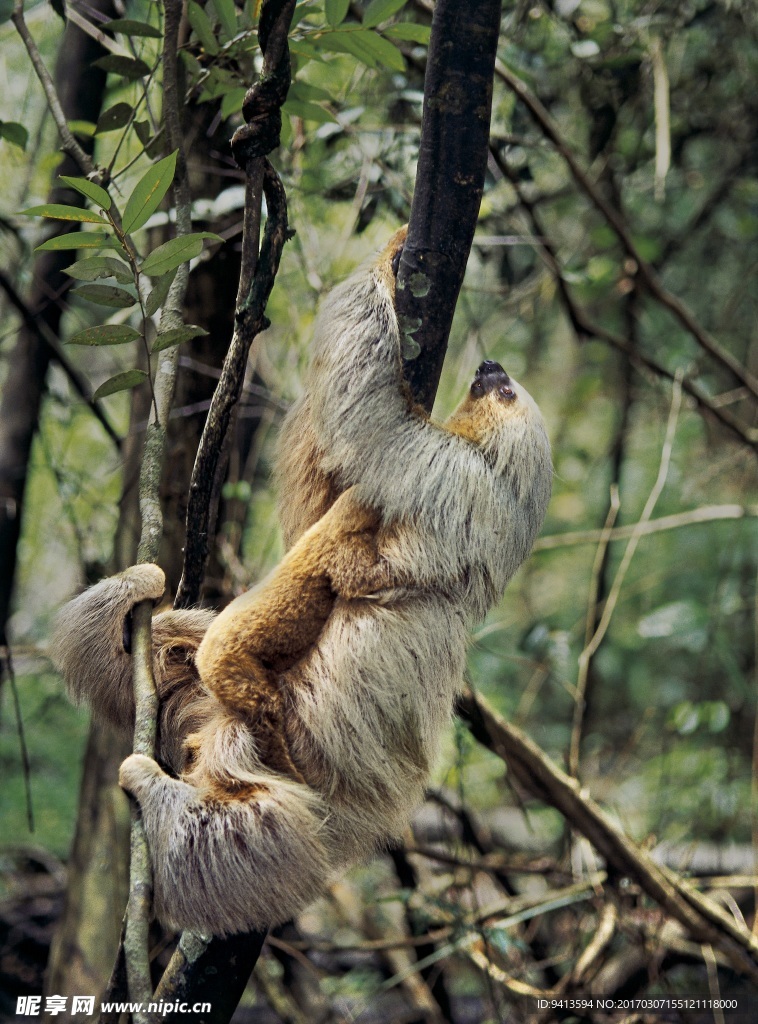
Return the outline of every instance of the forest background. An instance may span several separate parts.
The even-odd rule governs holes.
[[[751,0],[520,0],[503,5],[485,193],[435,408],[443,416],[457,404],[482,358],[497,359],[537,397],[554,445],[554,493],[543,534],[501,604],[473,636],[468,678],[489,703],[573,776],[646,853],[691,877],[741,925],[755,920],[758,783],[756,528],[758,225],[758,14]],[[130,346],[85,347],[65,343],[106,315],[57,276],[77,252],[32,253],[51,227],[19,212],[50,200],[61,162],[57,130],[7,5],[0,4],[0,166],[6,185],[0,198],[0,362],[3,511],[0,622],[13,656],[14,686],[5,660],[0,741],[3,899],[0,910],[0,1011],[10,1015],[17,993],[39,993],[53,932],[52,991],[93,992],[108,979],[125,895],[124,839],[129,818],[113,780],[124,749],[112,736],[90,734],[87,714],[70,706],[44,652],[55,609],[79,588],[132,561],[139,529],[135,484],[150,392],[145,386],[92,399],[97,386],[136,365]],[[637,877],[604,867],[572,814],[535,795],[467,723],[457,720],[418,827],[403,848],[353,873],[290,931],[270,940],[236,1019],[333,1020],[366,1007],[364,1020],[517,1020],[534,1010],[537,993],[704,993],[758,997],[718,944],[700,941],[655,902]],[[205,599],[219,604],[261,577],[282,553],[269,474],[277,425],[301,386],[317,300],[408,219],[417,159],[430,3],[298,3],[291,33],[293,76],[274,162],[285,186],[294,238],[287,244],[267,310],[271,326],[255,341],[230,444],[216,541],[205,583]],[[222,1],[190,2],[184,39],[188,157],[195,229],[218,234],[192,264],[185,319],[209,332],[183,341],[162,491],[165,527],[160,559],[174,591],[179,581],[188,481],[203,421],[233,324],[244,186],[228,145],[257,62],[253,12]],[[154,5],[98,2],[68,6],[69,27],[45,4],[28,4],[26,20],[62,91],[93,73],[73,129],[113,171],[116,189],[127,197],[153,158],[162,156],[156,37],[102,24],[117,17],[159,25]],[[19,411],[33,414],[22,504],[8,469]],[[168,212],[156,211],[144,227],[154,247],[170,233]],[[87,45],[70,45],[76,19],[96,27],[106,45],[77,29]],[[16,696],[24,723],[29,770],[19,737]],[[148,69],[117,67],[111,59],[137,59]],[[22,509],[20,538],[8,526]]]

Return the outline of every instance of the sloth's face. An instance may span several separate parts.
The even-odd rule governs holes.
[[[471,398],[475,400],[491,394],[496,400],[504,402],[511,402],[516,400],[517,396],[513,388],[511,379],[499,363],[489,360],[484,360],[477,370],[469,392]]]
[[[479,366],[466,397],[445,424],[448,428],[478,444],[485,444],[510,423],[520,422],[521,428],[528,427],[530,421],[541,421],[541,416],[535,403],[525,388],[507,374],[500,364],[487,359]]]

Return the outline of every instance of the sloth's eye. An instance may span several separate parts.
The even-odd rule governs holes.
[[[505,399],[511,399],[515,397],[515,393],[512,388],[504,384],[498,388],[499,395]]]
[[[471,395],[477,397],[483,394],[484,390],[483,384],[480,380],[476,380],[472,383],[470,391]]]

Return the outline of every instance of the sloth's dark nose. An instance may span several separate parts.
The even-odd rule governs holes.
[[[515,392],[510,387],[511,381],[507,374],[499,363],[489,360],[484,360],[477,370],[470,391],[471,397],[476,399],[495,391],[502,400],[510,401],[516,398]]]
[[[505,371],[498,362],[490,360],[485,360],[480,365],[476,372],[476,377],[490,377],[497,376],[500,383],[509,383],[510,379]]]

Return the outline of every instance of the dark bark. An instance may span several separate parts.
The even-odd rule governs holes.
[[[197,1013],[192,1017],[196,1024],[228,1024],[241,998],[265,940],[265,931],[231,936],[225,939],[216,938],[195,957],[193,949],[194,936],[185,934],[155,992],[155,1001],[166,999],[172,1002],[209,1003],[212,1009],[206,1014]],[[183,1024],[187,1014],[171,1013],[161,1019],[174,1024]]]
[[[184,567],[175,602],[175,607],[189,607],[197,602],[215,529],[224,463],[223,457],[230,423],[242,390],[249,351],[255,337],[269,325],[265,315],[266,304],[275,280],[283,247],[289,235],[286,200],[282,185],[271,164],[266,160],[263,177],[263,190],[266,196],[268,213],[261,252],[249,291],[238,304],[234,336],[224,361],[221,378],[214,394],[193,470],[188,501]]]
[[[416,400],[431,410],[438,385],[454,313],[476,225],[483,190],[487,160],[494,65],[500,24],[501,0],[440,0],[435,4],[424,88],[424,105],[418,169],[407,238],[398,272],[396,304],[402,335],[406,377]]]

